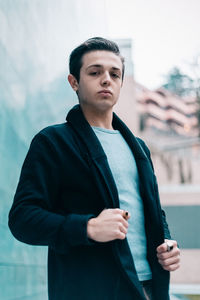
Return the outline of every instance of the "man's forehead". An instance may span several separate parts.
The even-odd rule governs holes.
[[[107,66],[111,68],[122,69],[122,62],[119,56],[112,52],[110,51],[98,50],[96,51],[92,51],[85,54],[84,55],[82,59],[82,67],[87,68],[91,66],[98,66],[100,67]]]

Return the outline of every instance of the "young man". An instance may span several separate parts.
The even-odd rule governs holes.
[[[160,206],[158,191],[149,151],[143,141],[135,137],[126,126],[113,112],[113,107],[118,100],[124,76],[124,61],[116,44],[103,38],[92,38],[83,43],[71,53],[69,83],[78,96],[79,102],[68,114],[66,123],[45,128],[34,137],[24,163],[14,200],[9,216],[9,226],[14,236],[20,241],[35,245],[45,245],[49,247],[48,266],[48,287],[50,300],[116,300],[147,299],[168,300],[169,272],[179,268],[179,251],[176,241],[166,244],[170,236],[164,213]]]

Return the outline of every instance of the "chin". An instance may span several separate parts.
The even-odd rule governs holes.
[[[108,103],[102,103],[99,105],[98,105],[97,109],[101,111],[104,111],[111,110],[116,103],[111,102],[113,103],[109,102],[111,103],[106,102]]]

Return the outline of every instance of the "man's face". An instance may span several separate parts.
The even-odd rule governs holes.
[[[76,89],[81,106],[85,109],[96,110],[94,111],[104,112],[111,109],[118,100],[122,84],[122,63],[120,57],[112,52],[106,51],[92,51],[84,55],[82,59],[82,66],[80,70],[80,80],[78,84]]]

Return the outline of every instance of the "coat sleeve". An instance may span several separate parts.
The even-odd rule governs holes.
[[[152,163],[151,154],[149,149],[146,145],[144,141],[139,138],[137,138],[141,146],[148,158],[152,167],[153,172],[154,174],[154,178],[155,190],[159,198],[159,192],[157,180],[156,176],[154,172],[153,161]],[[169,229],[166,219],[166,215],[163,209],[161,209],[162,216],[162,220],[164,232],[164,238],[167,239],[171,239],[171,235]],[[160,198],[159,201],[160,203]]]
[[[56,152],[48,138],[44,134],[40,133],[34,137],[22,167],[21,173],[13,204],[9,213],[9,227],[12,233],[19,241],[33,245],[43,245],[48,246],[60,253],[64,253],[68,251],[69,247],[83,245],[90,245],[94,244],[87,238],[87,222],[94,215],[89,215],[71,214],[63,215],[54,212],[53,206],[59,194],[59,189],[58,162],[56,156]]]

